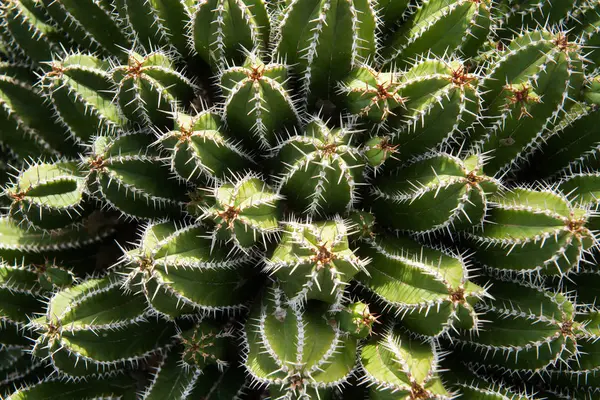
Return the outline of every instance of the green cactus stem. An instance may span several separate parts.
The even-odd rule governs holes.
[[[536,191],[524,188],[516,188],[489,198],[491,206],[482,230],[470,232],[466,234],[475,251],[475,259],[490,268],[501,271],[527,275],[563,275],[572,270],[577,270],[583,258],[597,243],[596,235],[587,225],[592,214],[589,210],[571,203],[563,196],[548,190]]]
[[[116,19],[111,6],[104,1],[84,0],[40,0],[48,14],[61,29],[66,34],[83,49],[92,52],[97,52],[105,56],[113,56],[124,59],[124,49],[131,47],[123,28]]]
[[[216,72],[224,70],[227,66],[241,64],[245,58],[242,50],[256,49],[260,52],[267,49],[270,35],[270,21],[266,7],[265,2],[256,0],[208,0],[199,2],[192,8],[191,37],[191,42],[197,54]]]
[[[267,291],[253,309],[244,332],[244,341],[247,349],[245,365],[250,375],[256,384],[265,385],[270,389],[274,398],[302,399],[307,398],[327,398],[325,394],[345,383],[354,368],[357,346],[356,340],[344,335],[335,322],[323,317],[327,310],[321,303],[303,311],[286,305],[285,294],[275,286]]]
[[[494,158],[486,165],[485,172],[491,175],[506,171],[511,167],[520,164],[536,151],[543,139],[547,137],[553,122],[563,115],[570,102],[578,96],[583,84],[583,68],[582,51],[580,45],[569,40],[565,33],[542,30],[535,30],[518,35],[495,59],[488,68],[487,74],[482,83],[482,90],[486,92],[482,97],[485,107],[484,118],[481,127],[476,130],[472,137],[474,147],[481,152],[493,152]]]
[[[122,262],[127,266],[127,287],[136,292],[140,291],[144,294],[152,312],[170,319],[199,312],[212,313],[220,312],[234,314],[245,307],[248,296],[248,285],[251,281],[253,256],[242,254],[230,257],[231,247],[216,245],[211,241],[210,234],[200,225],[192,225],[181,227],[171,222],[157,224],[150,224],[143,231],[137,248],[125,254]]]
[[[474,56],[479,48],[487,38],[491,27],[490,10],[493,1],[487,0],[424,0],[414,8],[406,23],[402,25],[400,29],[391,36],[382,52],[380,62],[387,65],[392,64],[403,67],[408,63],[422,55],[429,54],[440,57],[449,54],[457,53],[469,57]]]
[[[52,59],[53,55],[61,52],[58,42],[61,38],[58,34],[57,29],[51,22],[45,12],[40,8],[35,0],[8,0],[0,6],[0,16],[1,20],[0,27],[4,34],[2,36],[7,38],[5,42],[12,51],[33,63],[38,64]]]
[[[158,48],[168,47],[176,51],[179,56],[186,57],[191,53],[188,46],[187,27],[191,20],[192,2],[188,0],[167,1],[161,0],[116,0],[114,5],[120,15],[126,22],[132,32],[132,41],[149,51]]]
[[[44,75],[41,81],[46,96],[53,106],[58,120],[69,133],[73,140],[80,144],[88,144],[93,136],[101,134],[113,135],[125,126],[125,120],[118,107],[112,103],[113,97],[112,90],[115,84],[110,75],[110,63],[92,55],[80,54],[72,54],[60,59],[50,62],[51,70]]]
[[[0,141],[12,148],[15,153],[26,157],[28,152],[49,156],[64,155],[75,155],[73,143],[64,139],[64,128],[55,120],[52,109],[45,103],[41,90],[33,85],[27,78],[30,74],[24,66],[5,64],[0,64],[0,122],[2,126],[0,133]]]
[[[598,163],[597,154],[600,149],[600,142],[596,134],[596,128],[600,122],[600,111],[592,107],[588,107],[582,104],[575,104],[556,124],[549,136],[540,147],[539,151],[535,153],[528,163],[527,168],[523,168],[523,173],[527,171],[543,178],[554,177],[567,174],[572,171],[578,171],[585,168],[594,168]]]
[[[125,400],[132,400],[136,398],[136,391],[135,382],[132,378],[119,377],[115,377],[110,379],[90,379],[78,382],[70,382],[58,379],[53,380],[48,379],[28,387],[21,388],[6,398],[6,400],[33,400],[37,399],[58,400],[80,400],[85,397],[92,396],[97,399],[112,399],[117,398]]]
[[[312,106],[318,101],[328,100],[335,97],[335,88],[331,85],[344,79],[353,66],[357,66],[374,58],[376,49],[376,14],[373,3],[365,0],[328,0],[324,1],[308,0],[294,0],[287,3],[283,12],[277,37],[274,45],[276,56],[291,65],[295,65],[294,71],[301,79],[301,90],[306,99],[305,103]]]
[[[372,339],[361,349],[360,364],[364,374],[362,382],[370,387],[369,399],[386,400],[399,399],[403,400],[424,399],[431,399],[448,400],[455,397],[444,386],[438,371],[439,367],[440,353],[433,341],[414,339],[401,331],[398,327],[389,326],[379,339]]]
[[[371,260],[367,274],[362,272],[355,278],[380,303],[387,313],[392,313],[402,321],[402,325],[411,331],[423,335],[438,336],[458,328],[477,331],[481,326],[478,313],[474,307],[479,301],[487,296],[486,290],[469,280],[469,262],[463,257],[444,249],[429,248],[407,238],[389,239],[376,239],[365,242],[358,252],[360,256]]]
[[[205,209],[199,219],[203,221],[210,221],[215,226],[211,235],[213,242],[220,240],[233,243],[236,248],[248,251],[257,243],[262,243],[265,249],[274,236],[279,230],[279,212],[278,205],[282,197],[270,188],[260,177],[250,174],[231,181],[222,183],[215,187],[213,194],[215,204]]]
[[[337,218],[326,222],[316,223],[307,223],[292,221],[284,223],[281,241],[270,257],[266,262],[265,271],[273,275],[279,283],[283,291],[293,304],[301,304],[307,300],[316,299],[333,304],[339,304],[343,299],[345,287],[355,274],[361,271],[367,273],[366,266],[370,260],[358,256],[350,249],[348,241],[348,234],[352,227],[341,219]]]
[[[356,302],[346,306],[337,314],[336,319],[339,324],[339,328],[343,331],[358,339],[362,339],[366,338],[372,334],[374,325],[378,322],[378,317],[370,312],[369,305],[362,302]]]
[[[115,67],[112,71],[113,80],[118,84],[117,98],[120,109],[129,120],[144,126],[154,126],[160,129],[168,128],[173,126],[168,114],[179,106],[188,107],[195,96],[196,85],[174,67],[173,62],[167,54],[162,52],[153,52],[143,56],[131,50],[128,55],[127,64]]]
[[[277,144],[276,135],[285,129],[297,125],[301,118],[298,112],[290,91],[288,66],[281,63],[263,63],[256,54],[250,53],[242,66],[234,66],[227,69],[220,75],[220,85],[224,93],[224,117],[230,130],[249,148],[255,147],[258,142],[259,149],[270,149]]]
[[[539,2],[536,0],[509,0],[499,8],[497,24],[497,28],[501,36],[512,36],[511,32],[529,28],[530,29],[536,28],[542,25],[561,25],[574,16],[578,11],[579,7],[585,4],[586,0],[565,0],[551,4],[547,2]]]
[[[109,206],[115,208],[130,218],[144,218],[155,219],[170,215],[178,215],[186,199],[186,186],[174,179],[168,165],[164,163],[164,158],[156,148],[151,146],[152,142],[151,137],[143,132],[131,132],[112,139],[105,136],[97,137],[94,141],[89,155],[83,159],[81,169],[89,169],[88,186],[91,194]]]
[[[404,230],[421,234],[428,234],[446,230],[461,230],[476,226],[482,226],[488,207],[488,197],[496,192],[500,186],[498,181],[482,174],[485,157],[473,156],[463,160],[447,154],[430,153],[416,159],[388,175],[382,175],[374,181],[370,194],[372,206],[376,217],[384,224],[399,230]]]
[[[223,179],[233,173],[242,169],[251,162],[251,156],[243,151],[240,146],[227,137],[220,116],[210,111],[205,111],[192,116],[178,111],[174,116],[174,130],[161,135],[158,140],[159,144],[169,152],[169,160],[171,169],[182,182],[200,182],[211,181],[215,179]]]
[[[36,228],[50,230],[61,228],[77,222],[85,214],[84,210],[86,182],[83,174],[77,169],[77,163],[64,161],[51,164],[38,164],[30,166],[16,177],[13,184],[8,187],[5,192],[12,202],[9,208],[9,213],[13,219],[22,221],[25,227],[30,226]]]
[[[479,75],[469,72],[466,65],[458,59],[451,58],[447,59],[424,58],[419,60],[401,77],[399,93],[405,99],[403,109],[399,109],[398,117],[389,118],[389,129],[392,137],[391,143],[399,146],[399,159],[405,161],[437,148],[442,148],[450,141],[460,141],[464,134],[469,132],[481,111],[481,95],[478,87]]]
[[[12,257],[8,256],[13,252],[21,254],[32,253],[42,254],[54,251],[63,251],[80,248],[100,241],[111,235],[114,231],[112,227],[107,227],[96,231],[87,226],[88,220],[68,228],[61,229],[50,234],[46,231],[40,230],[27,229],[20,227],[17,223],[7,216],[2,216],[0,219],[0,231],[2,235],[2,241],[0,241],[0,256],[8,260]]]
[[[58,292],[50,299],[46,313],[42,316],[31,321],[30,326],[38,331],[40,335],[33,348],[34,355],[50,362],[58,372],[74,379],[90,376],[101,376],[137,362],[160,351],[174,333],[173,327],[165,322],[145,318],[146,305],[143,296],[125,293],[121,290],[122,280],[110,274],[106,278],[90,279],[76,286]],[[128,346],[118,345],[127,340]]]
[[[573,303],[564,295],[559,292],[547,291],[541,287],[516,281],[492,279],[489,290],[490,298],[476,306],[477,310],[482,313],[482,318],[490,322],[475,335],[471,333],[463,333],[456,343],[462,350],[462,359],[472,365],[483,366],[503,371],[507,370],[540,373],[553,366],[557,366],[580,353],[577,347],[580,335],[585,333],[585,326],[575,320],[575,309]]]
[[[291,203],[299,208],[303,208],[305,213],[309,215],[328,215],[351,210],[355,203],[359,201],[358,187],[363,183],[364,165],[361,150],[351,144],[355,131],[347,128],[329,129],[324,122],[315,118],[306,127],[302,134],[297,132],[279,144],[274,150],[275,155],[285,168],[278,177],[278,189],[287,199]]]
[[[203,392],[209,389],[217,389],[228,370],[228,362],[222,359],[230,341],[234,340],[234,335],[231,327],[220,328],[210,321],[202,321],[191,329],[178,333],[177,338],[179,345],[170,350],[157,367],[151,383],[143,395],[144,400],[180,399],[191,398],[200,398],[213,399],[213,397],[199,397],[199,392]],[[242,385],[238,385],[237,389],[242,393],[244,384],[242,379]],[[212,382],[206,378],[217,378]],[[235,393],[235,385],[231,390]],[[204,374],[209,374],[205,379]],[[210,367],[214,366],[216,371]]]
[[[406,100],[399,93],[400,84],[398,81],[398,74],[393,72],[380,72],[367,65],[363,65],[353,69],[343,82],[339,86],[339,93],[346,97],[346,103],[350,113],[377,123],[385,121],[390,115],[397,115],[397,109],[403,107]]]

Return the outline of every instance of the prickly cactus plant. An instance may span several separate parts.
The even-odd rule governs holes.
[[[546,400],[600,398],[600,161],[600,2],[593,0],[0,0],[0,399],[13,400],[345,400]]]

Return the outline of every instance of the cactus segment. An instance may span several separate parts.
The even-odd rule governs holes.
[[[171,350],[161,361],[153,375],[152,381],[142,396],[143,400],[160,400],[164,399],[181,400],[189,398],[191,392],[195,386],[202,371],[198,369],[187,368],[181,365],[181,355],[178,347]]]
[[[475,74],[469,73],[465,64],[455,59],[424,59],[419,61],[402,76],[399,92],[405,100],[404,109],[400,109],[397,117],[391,118],[389,122],[392,138],[391,143],[399,147],[399,158],[405,161],[437,148],[441,148],[451,140],[457,141],[466,133],[470,131],[481,111],[481,101],[478,87],[479,77]]]
[[[538,372],[546,371],[550,366],[557,366],[579,353],[577,346],[580,335],[586,331],[581,323],[575,321],[575,311],[574,306],[565,295],[558,292],[550,292],[532,284],[527,284],[515,281],[492,279],[489,290],[490,298],[475,307],[481,314],[482,319],[489,321],[485,328],[480,330],[476,336],[465,332],[456,342],[462,348],[463,360],[474,365],[482,365],[493,369]]]
[[[357,350],[357,341],[342,333],[335,321],[329,321],[324,315],[328,310],[321,304],[316,304],[312,307],[303,311],[286,305],[284,293],[276,286],[267,291],[253,309],[244,331],[244,340],[247,348],[245,365],[253,380],[258,384],[266,385],[281,398],[297,399],[310,398],[321,398],[318,393],[330,391],[346,382],[354,367]]]
[[[377,321],[377,316],[371,313],[368,305],[362,302],[356,302],[348,305],[341,311],[337,314],[336,319],[339,324],[339,328],[343,331],[346,332],[357,339],[363,339],[369,336],[373,333],[373,326]]]
[[[511,35],[511,32],[529,28],[530,29],[536,28],[543,24],[561,26],[567,21],[575,16],[578,12],[579,8],[585,4],[587,0],[563,0],[555,3],[544,2],[540,2],[536,0],[510,0],[503,3],[497,14],[499,18],[496,21],[498,31],[502,36]]]
[[[483,230],[465,234],[475,250],[475,259],[490,268],[512,273],[531,275],[562,275],[572,270],[577,270],[584,255],[597,245],[595,234],[588,226],[591,213],[587,210],[569,202],[565,197],[548,190],[542,191],[520,188],[515,189],[490,197],[490,207]]]
[[[257,49],[259,52],[267,49],[269,43],[270,29],[270,20],[264,2],[255,0],[207,0],[196,3],[192,11],[191,34],[191,42],[198,55],[216,72],[224,70],[227,66],[241,64],[244,59],[243,50]]]
[[[83,168],[89,169],[88,184],[91,194],[110,206],[120,211],[126,216],[132,218],[144,218],[155,219],[170,215],[178,215],[185,200],[186,189],[183,183],[179,183],[171,174],[169,166],[165,165],[164,158],[155,148],[151,147],[152,141],[148,134],[140,132],[123,134],[113,139],[103,136],[96,138],[92,147],[91,154],[83,160]]]
[[[247,147],[251,148],[258,144],[259,149],[270,149],[276,145],[276,135],[284,129],[296,126],[301,119],[289,90],[289,75],[287,66],[279,63],[263,63],[259,57],[250,53],[242,66],[234,66],[227,69],[220,75],[220,85],[224,93],[225,99],[224,112],[228,127],[236,134],[236,138],[242,141]]]
[[[405,400],[418,399],[431,399],[448,400],[454,397],[444,386],[438,372],[440,355],[433,342],[429,340],[412,339],[397,327],[390,326],[379,340],[374,339],[365,344],[361,351],[360,362],[365,374],[361,380],[370,387],[370,399],[386,400],[399,399]]]
[[[563,32],[554,33],[544,30],[537,30],[518,35],[488,68],[488,72],[481,84],[485,93],[482,97],[486,108],[484,114],[485,120],[472,136],[474,148],[483,152],[493,152],[493,157],[484,169],[490,175],[500,172],[506,172],[510,167],[519,165],[531,155],[548,135],[553,123],[563,115],[569,103],[578,96],[583,84],[583,64],[580,44],[570,41]]]
[[[383,49],[380,62],[386,65],[394,64],[403,67],[420,56],[430,54],[440,57],[449,54],[457,53],[469,57],[476,55],[478,50],[487,38],[491,27],[490,9],[492,1],[488,0],[424,0],[413,10],[406,23],[402,25],[400,29],[392,35]]]
[[[69,133],[73,140],[80,144],[87,144],[94,135],[104,134],[112,135],[125,126],[125,121],[118,107],[112,103],[113,97],[112,90],[115,84],[110,75],[110,64],[95,56],[82,54],[73,54],[59,60],[54,60],[51,64],[51,70],[41,80],[47,97],[53,105],[58,120]]]
[[[185,107],[189,106],[194,97],[195,85],[180,72],[176,70],[171,59],[165,53],[159,52],[150,53],[144,56],[132,51],[128,53],[127,65],[118,66],[112,70],[113,79],[118,84],[117,95],[117,100],[121,110],[128,120],[144,126],[154,126],[160,129],[169,128],[173,125],[168,115],[180,105]]]
[[[352,144],[353,134],[356,132],[346,128],[329,129],[324,122],[318,119],[314,119],[307,125],[303,134],[297,133],[281,143],[274,150],[275,156],[285,167],[278,177],[278,189],[287,199],[291,203],[300,208],[304,208],[304,213],[311,215],[329,215],[351,210],[359,199],[358,186],[363,183],[364,164],[361,151]]]
[[[168,46],[175,50],[180,56],[185,57],[189,55],[187,27],[191,19],[191,2],[187,0],[168,1],[162,0],[117,0],[115,6],[121,17],[126,21],[132,32],[134,42],[140,45],[149,52],[154,49]]]
[[[27,229],[21,227],[7,216],[2,216],[0,219],[0,233],[2,236],[2,241],[0,241],[0,255],[2,255],[4,250],[26,253],[43,253],[55,251],[60,251],[78,248],[91,244],[96,243],[113,233],[112,228],[103,229],[98,232],[93,232],[87,229],[85,223],[66,228],[50,233],[46,231]]]
[[[14,220],[21,220],[27,226],[42,229],[51,230],[65,227],[78,221],[83,214],[84,208],[84,194],[86,186],[85,176],[78,170],[76,162],[58,162],[53,164],[39,164],[31,166],[19,174],[12,185],[7,188],[6,195],[13,201],[8,210]]]
[[[600,219],[596,212],[600,203],[600,173],[581,173],[570,175],[561,180],[556,188],[567,197],[572,203],[577,204],[586,209],[592,210],[588,218],[587,226],[594,232],[600,230]]]
[[[23,79],[26,75],[19,67],[3,64],[0,68],[0,141],[11,147],[16,146],[14,152],[25,155],[37,148],[37,154],[52,155],[76,155],[72,141],[65,141],[63,128],[55,121],[53,113],[50,107],[44,103],[44,98],[38,88],[31,85],[28,81]]]
[[[554,127],[548,139],[541,145],[540,149],[529,161],[527,170],[533,170],[540,177],[547,177],[564,175],[572,171],[577,171],[583,168],[594,168],[597,163],[597,154],[600,149],[600,141],[597,137],[596,127],[600,124],[600,111],[581,105],[574,105]]]
[[[99,279],[90,279],[74,287],[57,292],[51,299],[45,315],[32,321],[30,325],[40,333],[33,350],[33,354],[41,358],[48,358],[56,370],[69,377],[101,376],[124,367],[128,363],[137,362],[160,350],[174,333],[172,326],[160,321],[145,318],[146,305],[143,297],[132,294],[125,294],[121,289],[122,281],[112,275]],[[127,346],[118,345],[126,340]]]
[[[396,115],[396,110],[404,105],[405,99],[401,97],[398,90],[400,85],[396,73],[385,73],[377,71],[367,65],[363,65],[352,70],[348,76],[339,86],[339,92],[346,97],[346,104],[351,114],[366,118],[376,123],[384,121],[391,115]]]
[[[216,225],[212,234],[213,242],[219,240],[233,243],[235,247],[247,251],[258,242],[262,243],[265,249],[273,236],[279,229],[279,213],[278,205],[282,197],[271,189],[262,179],[253,175],[246,175],[245,177],[218,185],[213,192],[214,200],[214,205],[204,210],[199,220],[209,220]]]
[[[333,304],[337,304],[342,300],[345,287],[355,274],[361,271],[367,273],[366,266],[370,260],[364,258],[360,258],[350,249],[348,241],[348,233],[351,228],[342,219],[337,219],[314,224],[291,221],[284,223],[281,241],[271,256],[266,262],[265,271],[273,275],[279,283],[282,290],[293,304],[301,304],[307,300],[316,299]]]
[[[400,21],[404,22],[405,18],[409,15],[411,0],[378,0],[376,10],[378,19],[384,29],[393,29]]]
[[[170,221],[159,224],[151,224],[144,229],[138,248],[125,254],[123,262],[128,265],[127,286],[139,291],[136,287],[140,287],[154,313],[171,318],[196,312],[235,312],[243,308],[248,295],[246,286],[251,276],[252,256],[240,254],[233,257],[229,256],[231,248],[212,243],[209,233],[199,225],[180,227]]]
[[[54,54],[60,53],[60,47],[56,44],[59,37],[56,27],[52,26],[45,13],[37,4],[35,0],[9,0],[0,6],[0,17],[2,21],[0,28],[7,40],[2,42],[7,44],[10,49],[33,63],[38,64],[52,59]]]
[[[160,136],[158,141],[170,154],[170,167],[182,182],[201,182],[206,180],[223,179],[232,173],[242,169],[251,162],[251,157],[243,151],[240,147],[225,136],[221,118],[215,113],[207,111],[192,116],[180,112],[174,115],[174,130]]]
[[[219,328],[212,322],[202,321],[191,329],[181,332],[176,336],[181,345],[172,348],[157,367],[151,384],[143,395],[143,400],[159,400],[166,399],[181,400],[189,398],[196,399],[219,400],[239,400],[244,390],[245,380],[243,375],[231,371],[226,360],[222,359],[234,335],[231,327]]]
[[[501,381],[495,381],[480,373],[479,369],[470,368],[457,362],[447,363],[445,359],[442,365],[446,370],[442,375],[445,380],[452,389],[462,397],[474,400],[542,400],[537,393],[530,393],[526,390],[520,390],[509,385]]]
[[[93,53],[97,52],[103,55],[123,58],[123,49],[130,48],[130,44],[122,27],[116,20],[111,6],[102,1],[88,0],[41,0],[45,10],[58,26],[75,42],[83,49]]]
[[[24,348],[30,343],[21,344],[18,340],[14,341],[14,330],[19,331],[37,314],[42,312],[44,308],[43,292],[38,279],[38,273],[28,268],[20,266],[11,266],[3,262],[0,265],[0,296],[1,300],[0,309],[0,324],[4,326],[0,334],[0,349],[6,347],[11,348],[15,347]]]
[[[417,159],[389,175],[383,175],[375,180],[371,190],[372,205],[376,217],[383,223],[397,229],[424,234],[451,229],[460,230],[482,225],[488,208],[488,197],[497,191],[499,182],[482,174],[484,162],[482,157],[473,156],[464,160],[445,154],[432,153]]]
[[[376,220],[372,213],[364,211],[355,211],[350,214],[348,219],[355,228],[354,228],[353,232],[349,232],[349,236],[353,241],[357,241],[363,239],[370,239],[376,236],[375,230]]]
[[[392,313],[402,321],[402,325],[413,332],[429,336],[438,336],[456,328],[477,330],[480,326],[479,316],[474,307],[486,294],[485,289],[469,281],[469,264],[463,257],[444,250],[429,248],[406,238],[396,239],[373,239],[360,248],[358,252],[359,256],[371,259],[368,270],[369,275],[362,272],[355,278],[381,304],[387,312]]]
[[[291,65],[295,65],[294,72],[300,77],[302,93],[306,96],[306,103],[311,106],[319,100],[328,100],[335,97],[335,88],[330,83],[335,83],[343,80],[353,67],[374,59],[376,48],[376,14],[373,3],[365,0],[294,0],[286,3],[275,45],[275,55]]]
[[[193,367],[203,370],[209,366],[215,365],[219,371],[223,371],[230,365],[226,358],[229,345],[236,337],[231,326],[221,327],[214,323],[209,321],[202,321],[194,326],[193,328],[182,332],[177,335],[183,346],[182,361],[186,367]]]
[[[19,389],[15,392],[6,398],[6,400],[80,400],[87,398],[101,400],[119,399],[126,400],[131,400],[135,399],[135,381],[129,378],[119,377],[112,377],[114,378],[104,380],[96,379],[88,379],[84,381],[76,382],[71,382],[58,379],[56,380],[46,380],[31,386]]]

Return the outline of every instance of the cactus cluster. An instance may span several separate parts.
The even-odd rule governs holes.
[[[13,400],[262,400],[451,400],[600,400],[600,161],[600,0],[0,0],[0,399]]]

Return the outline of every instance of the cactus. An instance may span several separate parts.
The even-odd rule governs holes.
[[[191,41],[197,54],[217,72],[232,64],[240,63],[243,59],[242,49],[248,50],[253,49],[266,50],[270,36],[270,22],[264,2],[253,0],[238,0],[234,1],[218,0],[198,1],[193,7],[190,33]]]
[[[85,178],[77,168],[77,163],[71,162],[59,162],[52,164],[44,164],[34,165],[23,171],[17,178],[13,185],[6,190],[6,194],[12,201],[10,206],[9,213],[13,219],[22,221],[25,226],[49,230],[63,228],[76,222],[84,214],[85,194]]]
[[[285,305],[285,295],[281,289],[275,287],[268,290],[252,312],[246,327],[244,340],[247,348],[245,365],[253,379],[259,384],[268,385],[279,398],[302,399],[325,395],[344,383],[353,369],[357,350],[356,340],[343,335],[335,321],[330,322],[323,314],[328,310],[321,304],[306,312]]]
[[[212,235],[214,241],[221,239],[227,242],[233,242],[236,247],[246,250],[254,246],[256,242],[262,242],[266,249],[269,240],[278,230],[278,206],[281,196],[271,190],[268,185],[257,176],[248,175],[230,183],[225,183],[216,188],[213,194],[214,198],[214,206],[207,208],[199,218],[203,220],[211,220],[215,226]]]
[[[307,125],[303,134],[296,134],[281,142],[274,150],[284,169],[278,179],[278,188],[287,199],[309,215],[340,213],[351,209],[358,200],[358,186],[363,182],[363,158],[360,150],[352,145],[353,131],[347,128],[329,129],[323,120],[315,119]]]
[[[477,260],[491,269],[528,275],[562,275],[573,269],[577,270],[586,253],[590,252],[598,244],[595,234],[587,225],[593,214],[588,208],[568,201],[565,197],[549,190],[537,191],[524,188],[517,188],[489,198],[492,205],[487,221],[482,230],[466,233],[475,250],[475,256]]]
[[[144,56],[132,51],[128,53],[127,64],[118,66],[112,70],[112,76],[118,87],[117,96],[120,109],[129,120],[142,125],[162,127],[168,127],[170,123],[167,113],[171,111],[180,103],[184,106],[190,103],[193,99],[195,87],[193,83],[174,68],[173,63],[166,54],[159,52],[153,52]]]
[[[0,0],[0,398],[12,400],[64,399],[177,400],[329,400],[354,399],[593,400],[600,392],[600,316],[598,251],[600,179],[597,131],[600,101],[600,2],[589,0]]]
[[[462,230],[474,226],[482,226],[488,206],[488,197],[498,190],[498,182],[482,173],[484,158],[475,156],[462,160],[449,155],[432,153],[419,158],[393,173],[378,178],[371,189],[372,205],[378,218],[394,228],[425,234],[448,229]]]
[[[481,111],[481,104],[478,75],[469,72],[466,65],[456,58],[447,59],[427,58],[420,60],[405,73],[400,81],[399,94],[405,99],[404,103],[405,113],[401,108],[397,117],[392,117],[388,123],[392,138],[391,143],[399,147],[399,157],[403,162],[436,148],[442,150],[448,141],[459,141],[472,127]]]
[[[206,312],[227,311],[234,312],[242,308],[247,297],[245,283],[251,276],[249,272],[252,255],[240,255],[234,259],[227,257],[231,250],[224,246],[216,246],[212,243],[208,232],[199,225],[192,225],[179,228],[171,222],[152,224],[144,228],[138,247],[124,254],[123,263],[128,265],[125,286],[136,292],[141,291],[145,296],[151,310],[157,314],[175,318],[181,315],[194,314],[195,309]],[[195,290],[201,286],[205,287],[202,291]]]
[[[94,135],[105,134],[114,134],[125,125],[125,120],[117,106],[113,104],[111,91],[115,84],[110,75],[110,63],[106,61],[90,55],[80,54],[72,54],[60,60],[54,60],[51,64],[51,70],[41,79],[46,95],[52,104],[59,120],[75,141],[80,144],[87,144]]]
[[[371,388],[370,399],[391,399],[395,398],[408,399],[430,398],[441,399],[449,399],[453,397],[444,387],[438,372],[440,355],[432,341],[423,341],[412,339],[396,327],[390,326],[379,340],[369,342],[362,348],[360,358],[361,366],[365,373],[364,380]]]
[[[434,0],[425,0],[414,9],[407,21],[400,29],[391,36],[381,56],[383,64],[393,64],[403,66],[421,55],[429,53],[438,56],[450,53],[458,52],[468,57],[474,56],[488,35],[491,26],[490,9],[492,1],[486,0],[477,1],[469,0],[456,0],[441,2]]]
[[[247,154],[226,136],[223,130],[223,124],[219,115],[206,111],[193,116],[178,112],[174,120],[174,130],[163,134],[159,137],[158,143],[170,153],[170,163],[171,169],[179,178],[183,182],[192,182],[216,179],[222,179],[231,173],[241,169],[251,162],[251,156]]]
[[[250,54],[242,66],[233,66],[224,71],[220,77],[221,86],[225,95],[225,118],[231,130],[237,132],[238,138],[251,148],[258,141],[260,149],[269,149],[276,145],[276,136],[283,128],[295,125],[300,119],[295,103],[289,91],[289,77],[288,68],[285,64],[277,63],[263,63],[259,57],[254,54]]]
[[[313,224],[291,221],[285,224],[280,243],[266,262],[265,270],[276,277],[281,285],[281,289],[293,304],[300,304],[306,300],[316,299],[338,305],[344,295],[344,288],[352,277],[360,271],[366,272],[366,266],[370,260],[359,257],[350,249],[347,236],[349,228],[345,222],[339,219]]]
[[[474,147],[482,152],[494,151],[494,157],[486,167],[486,172],[492,174],[506,171],[529,157],[546,137],[553,122],[564,114],[567,107],[578,96],[583,84],[583,58],[580,45],[570,40],[566,33],[538,30],[525,33],[514,38],[505,50],[498,55],[488,68],[488,72],[482,85],[486,93],[482,97],[485,109],[484,116],[488,121],[484,123],[477,129],[472,138]],[[519,64],[519,68],[512,67]]]
[[[292,65],[297,64],[295,71],[301,78],[301,91],[306,97],[306,103],[329,100],[335,95],[335,87],[328,82],[338,82],[345,78],[351,67],[375,58],[376,46],[376,14],[372,3],[364,0],[331,0],[320,2],[312,0],[294,0],[287,4],[283,13],[275,45],[275,55]],[[305,29],[299,30],[300,25]]]
[[[449,330],[458,328],[477,330],[481,324],[475,306],[486,294],[485,290],[469,280],[469,267],[464,259],[447,251],[429,248],[405,238],[383,240],[375,239],[367,241],[368,245],[361,248],[360,255],[371,259],[367,275],[361,272],[357,279],[388,312],[392,313],[402,321],[402,325],[414,332],[423,335],[436,336],[447,334]]]

